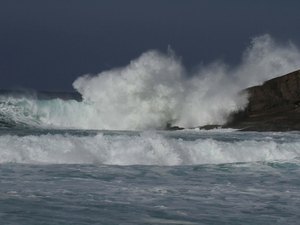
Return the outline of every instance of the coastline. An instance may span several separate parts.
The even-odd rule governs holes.
[[[270,131],[277,132],[296,131],[300,131],[300,70],[299,70],[274,78],[263,83],[262,85],[250,87],[240,92],[249,94],[249,102],[246,108],[242,111],[232,113],[227,123],[223,125],[211,124],[195,127],[204,130],[209,130],[219,128],[229,128],[236,129],[240,131],[256,131],[261,132]],[[167,130],[179,130],[184,128],[176,127],[167,127]]]

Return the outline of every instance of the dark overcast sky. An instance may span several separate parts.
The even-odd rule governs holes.
[[[71,90],[73,81],[82,74],[100,72],[118,66],[124,66],[132,59],[149,49],[158,49],[164,52],[170,45],[182,59],[185,65],[190,68],[201,62],[209,62],[215,59],[222,59],[229,63],[236,63],[239,59],[241,53],[249,43],[251,36],[267,33],[280,40],[291,40],[299,46],[300,40],[300,31],[299,27],[300,17],[300,0],[294,0],[217,0],[51,0],[0,0],[0,88],[13,88],[20,87],[44,90]]]

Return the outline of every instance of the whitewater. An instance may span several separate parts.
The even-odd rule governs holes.
[[[11,163],[50,164],[98,164],[121,165],[158,165],[165,166],[188,165],[213,164],[254,162],[261,161],[278,161],[295,160],[299,158],[300,154],[300,143],[298,133],[285,134],[259,133],[254,132],[250,133],[227,131],[214,132],[196,131],[179,131],[175,132],[157,131],[137,132],[121,131],[117,132],[109,131],[96,132],[64,131],[57,131],[51,134],[40,131],[33,135],[0,135],[0,163]]]
[[[269,35],[263,35],[253,39],[249,47],[244,51],[240,64],[236,66],[229,66],[219,60],[207,65],[201,65],[193,72],[189,72],[171,49],[166,54],[155,51],[149,51],[143,54],[138,58],[133,60],[125,67],[117,68],[94,75],[83,75],[74,81],[73,86],[82,96],[82,101],[72,99],[66,100],[57,98],[53,99],[38,99],[35,94],[21,95],[4,95],[0,97],[0,124],[9,126],[18,125],[32,126],[44,128],[124,130],[138,130],[163,129],[167,126],[176,126],[187,128],[211,124],[224,124],[231,113],[245,108],[248,102],[247,94],[240,91],[252,85],[257,85],[268,79],[299,69],[300,55],[299,49],[292,43],[279,44]]]
[[[218,60],[206,65],[202,64],[193,70],[185,68],[180,58],[170,48],[166,54],[153,50],[144,53],[126,66],[99,73],[80,76],[72,83],[77,94],[52,93],[47,94],[31,91],[0,91],[0,223],[8,225],[29,224],[61,225],[110,224],[266,224],[298,224],[300,219],[300,132],[243,132],[231,129],[215,129],[207,131],[196,128],[203,125],[226,123],[231,113],[244,109],[248,102],[247,93],[240,91],[250,86],[258,85],[268,79],[299,69],[300,51],[292,42],[279,43],[269,35],[254,37],[242,55],[240,64],[232,66]],[[175,131],[164,130],[170,126],[178,126],[186,129]]]

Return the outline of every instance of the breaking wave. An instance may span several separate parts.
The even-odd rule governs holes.
[[[17,162],[15,163],[58,164],[72,164],[76,163],[81,164],[89,164],[93,163],[100,164],[123,165],[165,165],[169,166],[176,165],[215,164],[266,161],[288,161],[296,159],[300,157],[300,141],[279,142],[273,139],[228,141],[206,138],[192,140],[168,137],[154,132],[144,132],[138,135],[106,135],[101,133],[91,136],[76,136],[68,134],[63,135],[59,134],[31,135],[24,136],[6,135],[0,136],[0,163]]]
[[[250,86],[259,84],[268,79],[298,69],[300,60],[300,53],[297,47],[291,43],[283,44],[276,43],[268,34],[253,39],[250,45],[243,54],[240,65],[233,68],[221,62],[215,62],[208,65],[202,65],[196,72],[188,73],[177,56],[171,50],[166,54],[155,51],[146,52],[136,59],[131,61],[127,67],[113,69],[96,75],[85,75],[77,79],[73,84],[74,88],[82,95],[82,101],[55,99],[39,99],[32,97],[24,97],[0,96],[0,126],[34,126],[52,128],[100,129],[119,130],[137,130],[165,128],[167,125],[185,127],[185,128],[211,124],[224,124],[231,113],[242,109],[247,105],[247,95],[239,93],[243,89]]]

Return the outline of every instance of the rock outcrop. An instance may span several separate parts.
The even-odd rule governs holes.
[[[245,90],[249,95],[249,103],[247,107],[243,112],[239,112],[233,115],[231,121],[223,127],[237,128],[241,130],[250,131],[279,131],[300,130],[300,70],[266,81],[263,85],[251,87]]]

